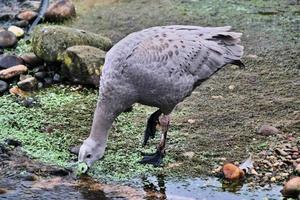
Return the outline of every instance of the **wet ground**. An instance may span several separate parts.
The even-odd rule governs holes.
[[[69,87],[58,86],[37,93],[35,98],[39,99],[40,107],[29,109],[16,104],[13,97],[0,97],[0,120],[1,124],[0,141],[9,137],[14,137],[23,142],[22,148],[15,153],[28,152],[29,160],[22,154],[8,157],[12,162],[8,162],[7,158],[0,160],[0,199],[32,198],[43,199],[106,199],[215,199],[281,199],[280,191],[282,183],[287,177],[271,186],[267,184],[272,176],[279,176],[283,172],[291,172],[293,165],[287,165],[283,168],[271,167],[256,169],[262,176],[255,181],[260,185],[261,177],[266,177],[267,181],[257,188],[223,183],[216,178],[202,178],[211,175],[211,171],[226,161],[239,162],[248,157],[249,153],[253,153],[256,160],[260,158],[262,152],[273,153],[274,148],[286,141],[293,146],[299,146],[300,142],[300,70],[300,40],[300,8],[296,1],[271,1],[255,0],[251,1],[165,0],[142,1],[138,0],[89,0],[76,1],[78,16],[76,20],[66,23],[71,26],[103,34],[112,38],[115,43],[129,33],[151,26],[173,24],[189,24],[205,26],[215,26],[232,25],[234,30],[244,32],[242,42],[245,47],[245,56],[243,60],[247,67],[243,70],[232,67],[226,67],[195,91],[186,101],[179,105],[173,114],[167,155],[164,168],[156,169],[141,166],[136,163],[140,158],[140,143],[146,118],[154,110],[140,105],[135,105],[132,112],[121,115],[112,129],[105,159],[97,163],[90,173],[93,179],[107,184],[96,183],[90,179],[74,180],[72,175],[59,176],[51,175],[51,166],[40,173],[40,169],[47,164],[40,164],[40,161],[65,167],[76,158],[68,152],[70,146],[81,143],[88,133],[97,95],[96,90],[75,90]],[[281,130],[280,134],[267,137],[256,134],[256,130],[263,124],[271,124]],[[14,161],[22,161],[21,157],[31,163],[34,157],[33,167],[23,166],[16,167]],[[31,181],[25,180],[19,174],[34,173],[39,179]],[[194,156],[189,160],[183,152],[193,152]],[[158,138],[150,143],[154,147]],[[268,178],[267,173],[273,175]]]

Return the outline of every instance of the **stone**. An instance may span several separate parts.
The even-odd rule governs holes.
[[[1,31],[0,34],[0,48],[9,48],[15,46],[18,40],[17,39],[16,35],[10,31]]]
[[[50,5],[45,14],[45,18],[47,21],[54,22],[59,22],[65,20],[70,19],[76,16],[76,12],[74,4],[69,0],[57,0],[57,1],[51,4]]]
[[[33,53],[26,53],[20,56],[20,57],[24,62],[24,63],[33,67],[43,64],[43,60],[39,58]]]
[[[23,97],[27,96],[27,93],[16,86],[13,87],[9,89],[10,94],[17,96]]]
[[[229,163],[228,163],[224,165],[222,169],[223,173],[225,178],[229,180],[237,180],[243,178],[245,174],[240,168],[233,164]]]
[[[105,51],[111,49],[112,43],[110,39],[97,34],[77,29],[62,26],[50,25],[47,26],[37,26],[32,34],[32,47],[35,54],[40,58],[46,61],[51,62],[62,62],[62,54],[66,49],[75,45],[87,45],[99,48]]]
[[[28,71],[28,68],[24,65],[18,65],[11,67],[7,69],[5,69],[0,71],[0,78],[3,79],[9,79],[24,73]]]
[[[39,72],[37,72],[34,74],[34,78],[35,76],[38,80],[42,80],[46,77],[47,73],[43,71]]]
[[[22,28],[15,26],[10,26],[8,29],[8,31],[13,32],[11,33],[15,34],[16,37],[19,38],[24,36],[24,30]]]
[[[299,175],[300,175],[300,164],[298,163],[295,168],[295,172]]]
[[[56,83],[57,83],[61,82],[61,76],[57,73],[55,73],[53,77],[53,81]]]
[[[29,24],[29,22],[25,20],[19,20],[21,21],[17,21],[12,24],[15,25],[15,26],[24,28],[28,26]]]
[[[300,177],[295,177],[286,182],[282,191],[281,192],[284,197],[297,198],[300,193]]]
[[[229,87],[229,90],[234,90],[235,88],[235,86],[233,85],[229,85],[228,89]]]
[[[1,94],[7,90],[8,88],[8,83],[4,81],[0,80],[0,94]]]
[[[183,156],[191,160],[194,156],[196,154],[194,152],[190,151],[189,152],[185,152],[184,151]]]
[[[103,66],[106,52],[105,52],[100,49],[94,47],[88,46],[74,46],[67,49],[63,55],[63,62],[61,70],[63,77],[69,80],[74,83],[84,84],[89,85],[99,86],[100,75],[102,66]]]
[[[279,130],[276,128],[272,126],[268,125],[263,125],[258,129],[257,134],[259,134],[265,136],[267,136],[274,135],[279,133]]]
[[[18,14],[17,17],[18,19],[28,21],[26,22],[30,22],[32,21],[37,17],[38,13],[34,11],[28,10],[26,11],[24,11]]]
[[[24,80],[18,82],[17,85],[19,88],[25,91],[31,91],[37,88],[37,84],[38,82],[36,78],[34,77],[30,77],[28,78],[27,78]]]
[[[23,64],[23,60],[19,57],[15,55],[4,54],[0,56],[0,68],[4,69],[14,66],[18,65]]]

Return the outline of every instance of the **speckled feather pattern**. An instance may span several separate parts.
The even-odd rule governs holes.
[[[243,47],[239,45],[241,33],[231,32],[231,27],[204,27],[175,25],[171,26],[154,27],[130,34],[119,42],[107,53],[100,83],[100,103],[108,115],[112,112],[119,113],[136,102],[143,104],[160,108],[165,114],[169,114],[177,104],[190,95],[195,88],[221,68],[227,64],[240,60],[243,53]]]

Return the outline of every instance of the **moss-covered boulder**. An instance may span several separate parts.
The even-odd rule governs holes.
[[[99,86],[99,82],[102,66],[103,66],[106,52],[98,48],[93,47],[89,46],[74,46],[68,48],[62,55],[62,75],[67,79],[75,83]]]
[[[62,61],[62,53],[69,47],[77,45],[87,45],[99,48],[103,50],[109,50],[113,44],[109,38],[101,36],[101,35],[82,30],[62,26],[52,25],[47,26],[39,26],[34,30],[32,38],[32,44],[33,50],[36,55],[44,60],[49,62],[53,62]]]

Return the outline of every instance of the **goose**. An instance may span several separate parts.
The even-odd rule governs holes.
[[[170,115],[177,104],[183,101],[186,97],[190,96],[194,89],[227,64],[233,64],[244,68],[244,64],[240,60],[243,54],[243,46],[239,45],[242,33],[232,32],[230,26],[218,27],[206,27],[179,25],[165,26],[153,27],[129,34],[112,47],[106,54],[105,61],[100,80],[99,99],[95,110],[90,134],[80,147],[78,161],[85,163],[89,168],[96,161],[103,157],[107,144],[109,130],[116,118],[124,111],[136,103],[159,108],[148,118],[143,140],[143,145],[146,145],[149,139],[154,137],[158,123],[160,125],[161,137],[155,153],[144,156],[140,163],[160,166],[166,153],[166,141],[168,129],[170,125]]]

